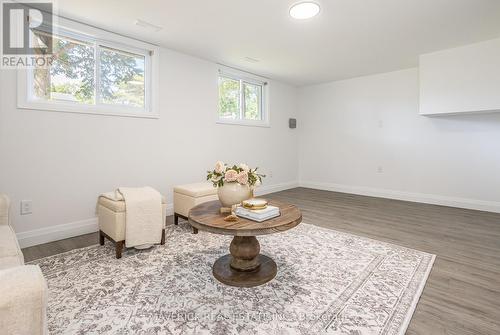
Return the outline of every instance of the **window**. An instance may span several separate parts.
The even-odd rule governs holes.
[[[269,113],[266,102],[266,97],[268,89],[268,85],[262,78],[242,72],[229,69],[219,69],[218,86],[219,97],[218,102],[218,122],[223,123],[262,126],[269,126]]]
[[[59,36],[53,36],[53,50],[54,60],[50,68],[36,68],[32,70],[32,76],[33,78],[31,96],[32,100],[71,102],[85,104],[95,104],[95,81],[94,70],[96,65],[95,58],[95,48],[92,44],[74,39],[66,38]]]
[[[145,56],[137,55],[107,48],[102,48],[100,54],[100,96],[103,103],[117,105],[144,108],[145,102],[144,96],[145,92],[145,84],[144,77],[145,71],[144,67],[145,63]]]
[[[48,67],[26,69],[20,74],[18,87],[20,94],[18,104],[20,108],[132,116],[145,117],[158,117],[154,110],[153,91],[153,63],[157,64],[157,48],[144,43],[132,40],[77,23],[79,32],[65,27],[56,27],[53,37],[53,45],[52,64]]]

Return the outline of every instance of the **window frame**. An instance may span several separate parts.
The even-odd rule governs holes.
[[[270,86],[268,79],[249,73],[224,66],[220,66],[217,72],[217,96],[216,119],[217,124],[265,127],[270,127],[269,85]],[[219,114],[219,101],[220,97],[219,92],[219,81],[220,77],[224,77],[230,79],[239,81],[240,85],[240,108],[239,112],[240,118],[236,119],[229,119],[221,118]],[[256,85],[261,87],[260,105],[261,115],[262,116],[261,120],[244,119],[245,109],[244,86],[245,83],[252,85]]]
[[[59,17],[53,27],[53,34],[60,37],[93,44],[95,61],[94,76],[95,80],[94,95],[95,104],[89,104],[66,101],[48,101],[33,97],[33,69],[18,69],[17,82],[17,107],[23,109],[76,113],[104,115],[147,118],[159,118],[158,105],[159,47],[80,23]],[[107,104],[100,101],[100,61],[99,54],[102,48],[108,48],[144,57],[144,108],[138,107]]]

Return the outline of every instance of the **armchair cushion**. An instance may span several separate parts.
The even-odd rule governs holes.
[[[5,195],[4,194],[0,194],[0,226],[9,224],[9,212],[10,202],[9,198]]]
[[[46,311],[48,291],[46,282],[39,267],[34,265],[26,265],[3,270],[0,270],[0,325],[1,333],[7,335],[18,335],[22,334],[37,335],[42,335],[47,334]]]
[[[0,225],[0,270],[3,269],[10,268],[15,266],[19,266],[24,264],[24,258],[18,243],[15,232],[13,230],[10,225]]]

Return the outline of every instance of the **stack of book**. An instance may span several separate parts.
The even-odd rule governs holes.
[[[262,222],[279,216],[280,214],[279,208],[275,206],[268,206],[263,209],[248,209],[240,206],[235,209],[235,214],[240,217],[259,222]]]

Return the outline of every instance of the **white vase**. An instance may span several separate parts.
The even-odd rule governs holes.
[[[247,185],[242,185],[236,182],[226,182],[223,186],[218,188],[218,196],[221,203],[223,207],[230,207],[233,205],[241,203],[244,200],[250,199],[252,196],[251,188]]]

